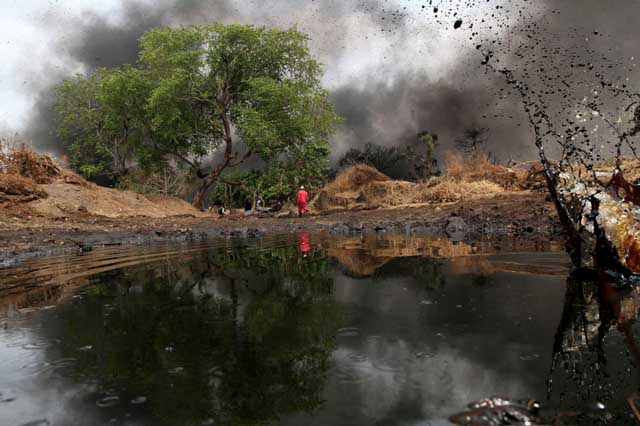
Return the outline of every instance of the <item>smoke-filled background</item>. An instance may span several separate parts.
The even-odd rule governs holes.
[[[452,148],[455,139],[471,126],[490,128],[488,149],[500,160],[527,160],[535,157],[531,130],[524,116],[520,100],[505,90],[504,80],[481,65],[483,49],[488,47],[500,53],[501,64],[520,69],[532,67],[531,61],[521,55],[520,44],[529,43],[536,49],[531,33],[541,34],[578,56],[587,47],[602,54],[604,64],[611,58],[630,58],[637,54],[637,26],[633,18],[640,15],[640,2],[628,0],[611,3],[592,0],[488,0],[421,0],[274,0],[270,1],[212,0],[147,0],[55,1],[24,0],[2,2],[0,17],[0,52],[4,63],[0,71],[0,89],[3,105],[0,115],[0,130],[6,135],[16,132],[42,150],[58,152],[53,132],[52,88],[64,78],[78,72],[88,72],[97,67],[135,63],[138,51],[137,39],[151,27],[207,23],[213,21],[287,27],[294,25],[311,36],[311,48],[325,66],[324,82],[331,92],[337,110],[346,120],[332,142],[334,160],[348,149],[370,142],[388,146],[412,143],[419,131],[427,130],[440,135],[441,151]],[[598,43],[588,40],[595,30],[599,35]],[[625,75],[635,75],[635,69],[624,69]]]

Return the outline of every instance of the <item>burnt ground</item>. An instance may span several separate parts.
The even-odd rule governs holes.
[[[0,221],[0,265],[12,265],[35,256],[87,250],[93,247],[112,245],[145,244],[162,241],[180,241],[227,237],[259,237],[263,235],[301,231],[326,232],[336,235],[350,235],[362,233],[383,232],[409,234],[447,235],[460,240],[513,236],[529,239],[547,240],[560,238],[560,229],[553,206],[547,199],[544,192],[521,191],[496,194],[488,197],[449,203],[369,210],[335,212],[298,218],[290,218],[230,216],[220,217],[213,215],[205,217],[179,216],[163,218],[134,217],[113,219],[79,212],[57,220],[31,216],[27,212]]]

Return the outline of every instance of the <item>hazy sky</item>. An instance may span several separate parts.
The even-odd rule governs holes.
[[[480,40],[503,52],[512,65],[530,68],[534,65],[525,58],[509,57],[515,46],[526,38],[529,23],[543,23],[542,33],[552,42],[557,42],[579,53],[583,47],[575,43],[595,30],[608,33],[595,47],[608,55],[637,55],[636,18],[640,10],[640,1],[621,0],[615,4],[594,0],[219,0],[3,0],[0,4],[0,100],[0,135],[16,131],[42,149],[55,150],[51,109],[52,88],[64,78],[77,72],[87,72],[98,66],[113,66],[134,62],[137,54],[137,39],[147,28],[171,25],[197,24],[218,21],[284,27],[296,26],[311,36],[311,49],[325,66],[324,84],[330,89],[337,110],[346,120],[333,141],[334,157],[350,147],[372,142],[388,145],[408,143],[419,131],[428,130],[439,133],[442,146],[448,146],[469,126],[482,126],[491,128],[490,147],[503,158],[531,157],[530,129],[522,125],[522,106],[518,101],[504,96],[499,91],[504,82],[488,74],[480,64],[482,57],[475,45]],[[454,30],[454,21],[462,19],[461,28]]]
[[[325,6],[315,6],[313,1],[298,0],[300,7],[292,9],[289,2],[240,1],[231,3],[237,8],[222,18],[226,21],[234,20],[259,24],[291,26],[295,24],[312,35],[314,51],[325,63],[325,82],[330,87],[337,87],[366,76],[381,79],[394,77],[392,70],[404,69],[427,70],[436,78],[456,57],[456,50],[449,49],[450,41],[443,46],[442,40],[435,40],[427,18],[416,13],[420,8],[417,2],[407,1],[383,2],[388,9],[401,10],[408,15],[409,25],[400,33],[384,32],[375,27],[384,25],[384,20],[375,23],[365,9],[357,13],[358,2],[324,2]],[[0,70],[0,97],[3,101],[3,107],[0,111],[0,123],[5,127],[18,128],[23,126],[33,104],[33,93],[59,75],[83,70],[82,64],[68,57],[69,48],[73,46],[82,22],[99,16],[115,26],[123,23],[125,9],[133,4],[156,4],[157,8],[168,7],[169,1],[136,2],[120,0],[3,0],[0,5],[0,54],[3,64]],[[329,6],[341,16],[338,22],[329,15],[320,10]],[[207,21],[205,14],[184,19],[177,17],[176,21]],[[404,52],[402,63],[398,63],[395,53],[399,49]],[[406,30],[412,34],[407,38]],[[114,45],[116,51],[120,46]]]
[[[73,0],[69,1],[39,0],[1,0],[0,5],[0,56],[2,63],[0,70],[0,97],[2,104],[0,111],[0,127],[18,129],[25,125],[34,101],[33,94],[49,83],[54,75],[77,72],[82,68],[77,64],[70,63],[64,54],[65,35],[74,31],[66,25],[74,18],[82,16],[83,12],[90,11],[105,16],[116,17],[122,2],[113,0],[89,1]]]
[[[126,48],[118,43],[142,25],[174,25],[215,21],[248,23],[273,26],[297,26],[312,36],[312,50],[325,65],[324,83],[331,89],[345,87],[361,89],[374,83],[389,86],[399,75],[419,74],[425,85],[446,77],[449,71],[472,46],[465,33],[453,30],[453,16],[439,22],[431,7],[422,7],[429,2],[406,0],[381,0],[377,1],[341,0],[216,1],[184,0],[127,1],[123,0],[2,0],[0,7],[0,55],[4,64],[0,69],[0,94],[3,106],[0,110],[0,130],[22,130],[29,125],[40,93],[65,76],[99,64],[105,49],[116,51]],[[95,63],[86,60],[92,47],[97,51]],[[109,36],[115,41],[107,47],[95,40],[102,37],[107,44]],[[471,16],[481,11],[468,9],[466,13]],[[442,11],[446,8],[446,1],[440,1]],[[113,36],[119,32],[123,34],[123,39]]]

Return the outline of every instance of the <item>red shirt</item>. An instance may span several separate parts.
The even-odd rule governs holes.
[[[297,195],[297,200],[298,204],[306,204],[308,201],[308,193],[304,190],[300,190]]]

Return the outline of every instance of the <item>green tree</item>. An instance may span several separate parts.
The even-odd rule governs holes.
[[[177,165],[198,179],[193,203],[202,209],[207,193],[223,174],[251,158],[256,168],[267,181],[279,183],[280,187],[294,187],[301,182],[311,185],[322,180],[328,171],[329,139],[340,119],[335,113],[327,92],[320,84],[322,68],[308,50],[308,36],[295,29],[282,30],[244,25],[214,25],[151,29],[140,38],[139,68],[100,69],[87,76],[79,75],[62,83],[57,89],[55,109],[58,120],[57,132],[72,154],[72,165],[86,176],[109,172],[120,176],[124,175],[133,155],[140,168],[158,171]]]
[[[56,89],[56,98],[54,104],[57,124],[56,133],[69,152],[72,166],[87,178],[99,175],[109,175],[116,178],[125,175],[135,147],[144,135],[144,103],[150,88],[149,82],[138,69],[127,67],[110,69],[100,68],[88,76],[78,75],[74,78],[65,80]]]
[[[436,155],[436,150],[438,143],[438,135],[426,131],[422,131],[416,135],[416,142],[406,147],[404,153],[407,160],[412,179],[417,180],[428,178],[439,173]]]
[[[314,177],[327,170],[328,140],[339,120],[333,109],[327,92],[320,86],[321,66],[310,53],[307,45],[308,37],[295,29],[281,30],[241,25],[212,24],[205,26],[157,29],[146,32],[141,39],[140,61],[144,70],[155,83],[147,107],[155,137],[146,141],[146,158],[156,161],[169,155],[181,160],[191,167],[200,180],[194,199],[195,206],[203,207],[205,194],[226,170],[238,166],[252,156],[257,157],[269,169],[290,168],[302,165],[302,172]],[[213,151],[218,153],[214,165],[204,161]]]
[[[322,144],[306,144],[302,150],[284,155],[267,168],[224,174],[217,182],[211,194],[211,199],[224,202],[227,207],[241,207],[247,201],[258,197],[268,204],[292,198],[295,194],[299,185],[303,184],[309,187],[317,187],[322,185],[329,169],[328,161],[329,147]]]
[[[423,144],[424,152],[424,158],[422,170],[421,177],[427,177],[433,175],[437,173],[437,168],[436,149],[438,141],[438,136],[427,131],[424,131],[417,134],[418,140]]]

